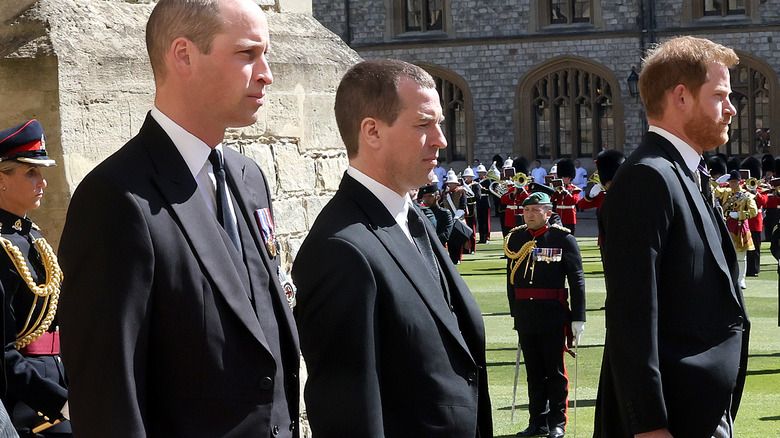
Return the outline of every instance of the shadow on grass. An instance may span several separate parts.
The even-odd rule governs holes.
[[[508,312],[495,312],[491,313],[483,313],[482,316],[508,316],[511,314]]]
[[[757,354],[749,354],[749,357],[780,357],[780,352],[776,352],[778,353]]]
[[[486,365],[487,367],[508,366],[514,366],[516,362],[512,361],[510,361],[505,362],[487,362]],[[522,360],[519,364],[523,365],[526,363]]]
[[[765,375],[776,374],[780,374],[780,369],[776,369],[772,370],[752,370],[754,371],[748,370],[745,375]]]
[[[592,407],[596,406],[596,399],[581,399],[577,401],[577,408]],[[528,404],[523,404],[521,405],[516,405],[515,410],[528,410]],[[497,410],[504,411],[511,411],[511,406],[498,407]],[[574,400],[569,398],[569,408],[574,408]],[[518,384],[518,388],[520,388],[520,384]]]
[[[516,347],[514,345],[513,347],[495,348],[486,348],[486,351],[516,351]]]
[[[780,421],[780,416],[776,416],[772,417],[760,417],[759,420],[764,421]]]

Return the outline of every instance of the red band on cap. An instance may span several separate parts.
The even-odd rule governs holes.
[[[42,142],[39,140],[32,142],[20,146],[8,152],[4,155],[8,156],[16,153],[34,151],[40,150],[42,146]]]

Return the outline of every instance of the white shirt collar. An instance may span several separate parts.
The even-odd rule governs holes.
[[[648,131],[653,132],[667,139],[678,151],[681,155],[687,168],[694,174],[695,174],[702,158],[696,150],[680,138],[669,132],[657,126],[650,125]]]
[[[155,120],[162,128],[170,138],[183,158],[194,178],[196,178],[203,168],[208,159],[211,149],[207,144],[183,128],[163,113],[154,105],[150,113]],[[215,147],[222,152],[222,142]]]
[[[373,179],[350,165],[347,170],[347,174],[367,188],[384,206],[399,225],[410,240],[412,239],[408,229],[408,212],[411,202],[409,195],[401,196],[397,193],[389,188]]]

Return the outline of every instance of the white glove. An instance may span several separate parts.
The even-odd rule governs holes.
[[[581,336],[583,331],[585,330],[585,322],[583,321],[573,321],[571,324],[572,329],[572,333],[574,337],[574,341],[575,345],[579,345]]]
[[[593,185],[588,194],[588,197],[592,199],[598,196],[598,195],[602,190],[602,185],[597,183]]]
[[[67,401],[66,402],[62,409],[61,408],[61,413],[66,420],[70,420],[69,407],[69,405]]]
[[[730,211],[729,216],[734,219],[739,219],[739,213],[737,212],[731,212]]]

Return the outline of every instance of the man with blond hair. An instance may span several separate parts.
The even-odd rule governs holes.
[[[60,315],[63,357],[69,369],[70,411],[76,437],[297,437],[299,348],[294,322],[278,277],[279,261],[274,239],[270,195],[265,177],[256,163],[222,144],[226,128],[253,125],[273,77],[268,63],[269,35],[266,16],[254,0],[159,0],[147,25],[147,44],[156,84],[154,105],[137,136],[93,170],[77,188],[70,205],[60,247],[64,278]]]
[[[740,401],[746,370],[749,324],[740,287],[735,250],[721,216],[713,208],[709,179],[701,154],[728,142],[728,126],[736,111],[729,99],[731,92],[729,69],[739,62],[733,50],[705,39],[685,37],[669,40],[650,51],[645,60],[639,82],[650,128],[642,144],[621,166],[613,180],[599,217],[607,295],[606,304],[606,338],[596,411],[595,437],[612,438],[634,437],[719,438],[734,437],[733,422]],[[650,187],[641,197],[635,196],[639,187]]]

